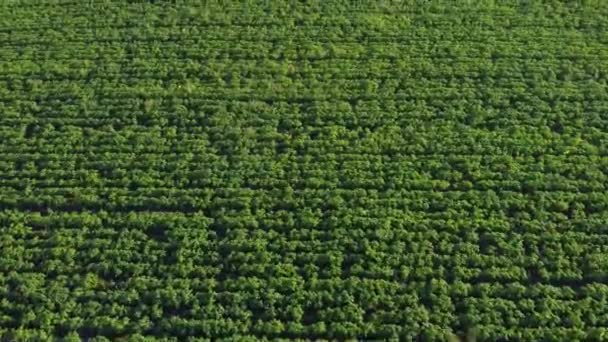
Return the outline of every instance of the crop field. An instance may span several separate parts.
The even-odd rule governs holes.
[[[232,1],[0,0],[0,341],[254,341],[258,340],[543,341],[608,341],[608,2],[596,1],[320,1]]]

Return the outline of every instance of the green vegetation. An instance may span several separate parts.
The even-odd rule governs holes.
[[[100,341],[119,340],[150,341],[295,339],[469,341],[606,341],[608,336],[608,6],[601,1],[293,1],[200,2],[196,1],[6,1],[0,5],[0,329],[2,341]]]

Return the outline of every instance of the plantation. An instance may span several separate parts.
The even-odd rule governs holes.
[[[242,1],[2,1],[0,21],[0,341],[127,341],[262,340],[400,340],[443,341],[474,336],[480,341],[607,341],[608,332],[608,5],[601,1],[567,2],[557,1]]]

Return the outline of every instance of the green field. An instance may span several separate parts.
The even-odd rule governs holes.
[[[598,1],[292,1],[25,1],[0,0],[0,341],[181,341],[328,340],[473,341],[608,341],[608,2]]]

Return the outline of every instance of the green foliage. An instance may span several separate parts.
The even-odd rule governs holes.
[[[1,2],[0,54],[0,341],[255,341],[260,340],[607,341],[608,303],[608,50],[606,43],[608,8],[599,2],[505,1],[216,1],[21,0]]]

